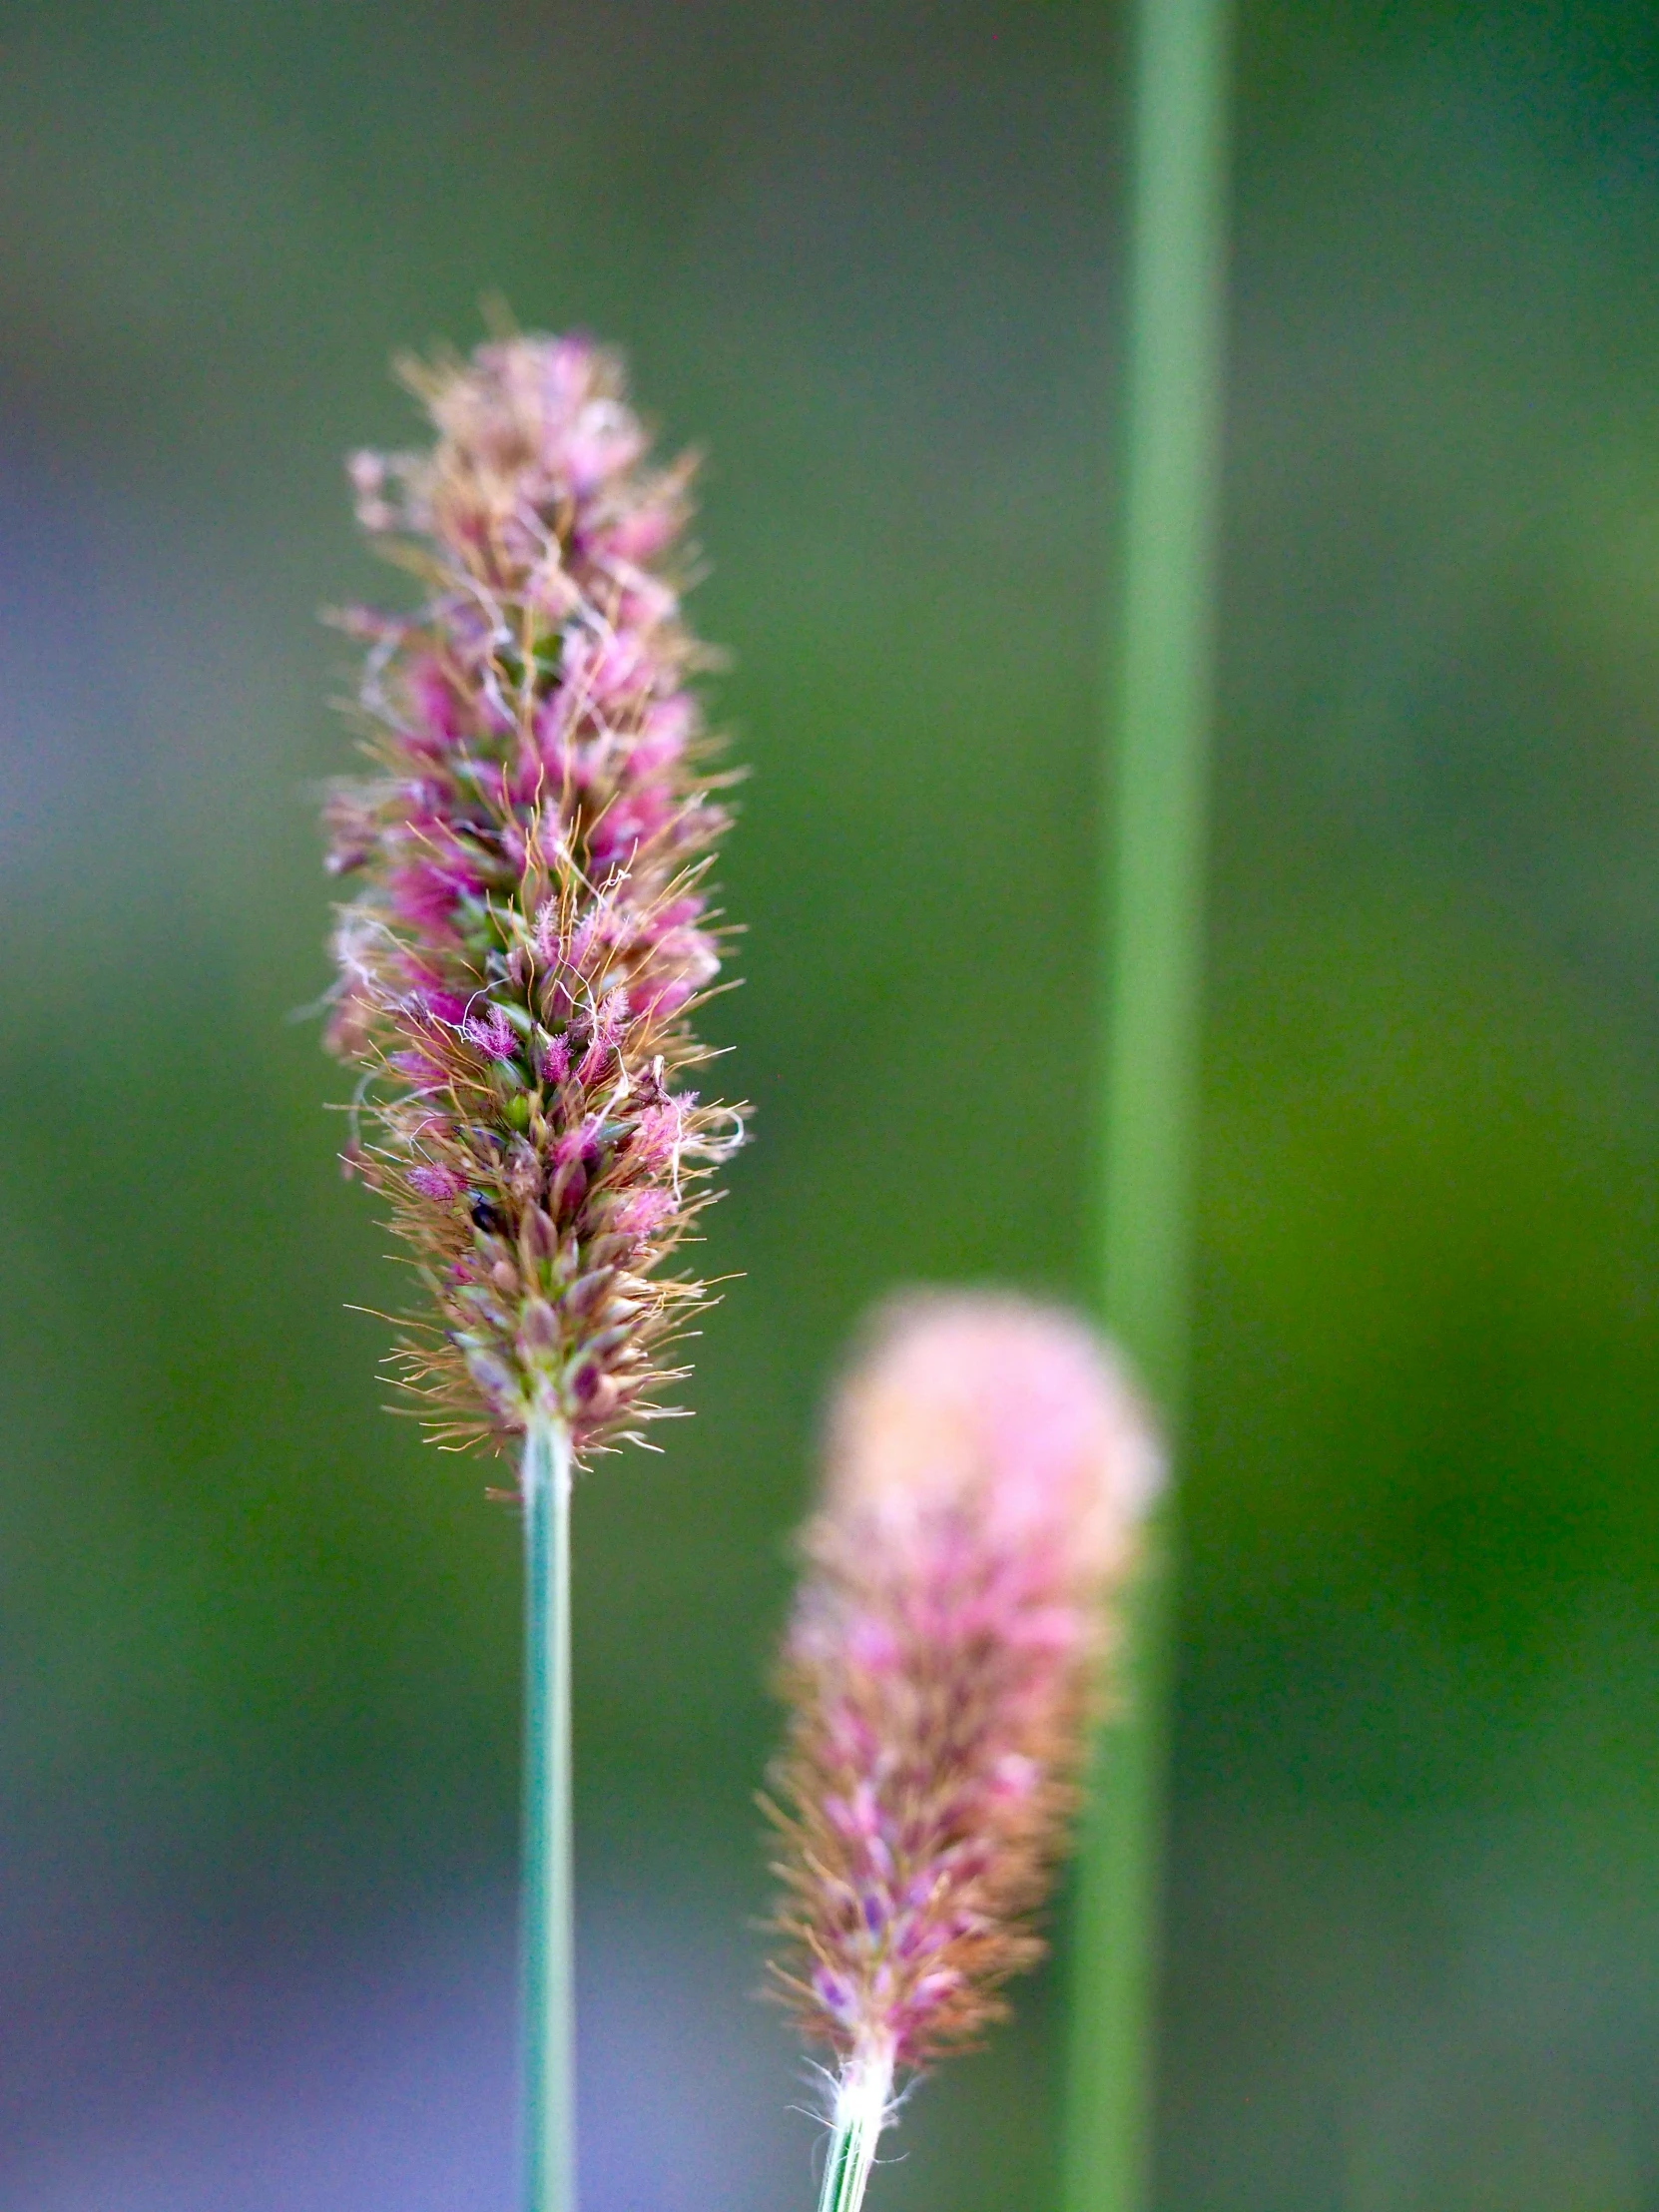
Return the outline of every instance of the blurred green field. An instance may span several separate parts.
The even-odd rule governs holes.
[[[205,1988],[228,1958],[308,1956],[509,1883],[515,1845],[517,1528],[484,1469],[382,1417],[381,1330],[346,1303],[396,1296],[362,1193],[332,1165],[341,1089],[309,1023],[289,1019],[326,981],[313,788],[343,762],[325,699],[346,679],[318,604],[383,588],[349,534],[339,456],[413,416],[384,374],[395,347],[454,337],[502,290],[527,324],[581,323],[621,340],[670,438],[710,448],[698,619],[734,672],[718,688],[752,773],[726,902],[747,924],[743,991],[719,1003],[731,1087],[756,1100],[758,1138],[710,1227],[710,1267],[739,1275],[698,1356],[695,1421],[595,1472],[578,1499],[580,1822],[584,1869],[624,1913],[730,1932],[710,2033],[766,2034],[747,2019],[765,1889],[752,1806],[771,1728],[763,1684],[824,1375],[861,1304],[897,1280],[1086,1284],[1098,701],[1123,168],[1117,14],[1071,5],[265,4],[7,10],[0,77],[0,1976],[6,2037],[28,2052],[39,1990],[88,1979],[143,1928],[192,1931]],[[1659,2201],[1659,26],[1637,6],[1247,7],[1239,20],[1236,264],[1194,1435],[1188,1469],[1158,2201],[1182,2212],[1636,2212]],[[881,2191],[892,2211],[1047,2203],[1053,1989],[1035,1983],[1015,2027],[919,2096]],[[129,2211],[33,2176],[100,2122],[65,2093],[74,2035],[0,2085],[0,2182],[26,2209]],[[744,2204],[807,2202],[809,2134]]]

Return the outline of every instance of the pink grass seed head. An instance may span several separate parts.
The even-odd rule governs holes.
[[[438,1436],[505,1444],[534,1419],[561,1420],[579,1451],[616,1440],[659,1411],[667,1346],[707,1298],[695,1279],[664,1275],[663,1264],[708,1201],[708,1180],[742,1135],[737,1113],[683,1088],[683,1076],[705,1058],[689,1019],[722,963],[706,871],[729,817],[693,684],[711,659],[684,624],[680,601],[691,464],[654,465],[617,357],[586,338],[510,334],[466,358],[402,364],[435,434],[425,451],[355,455],[347,466],[361,525],[421,589],[410,613],[351,612],[341,626],[367,649],[357,708],[367,769],[330,797],[331,868],[348,890],[337,912],[331,1046],[359,1071],[357,1122],[347,1164],[390,1202],[393,1230],[411,1250],[432,1316],[411,1316],[394,1360]]]
[[[1138,1556],[1141,1522],[1163,1479],[1163,1456],[1143,1408],[1098,1335],[1070,1313],[1007,1294],[910,1294],[880,1309],[830,1407],[822,1505],[801,1538],[806,1563],[779,1675],[791,1713],[788,1745],[772,1776],[784,1847],[779,1977],[802,2026],[853,2068],[914,2065],[969,2040],[1002,2009],[998,1989],[1042,1950],[1032,1924],[1065,1846],[1092,1717],[1100,1707],[1116,1628],[1113,1601]]]

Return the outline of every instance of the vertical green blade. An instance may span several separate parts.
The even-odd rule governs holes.
[[[1113,765],[1106,884],[1105,1107],[1101,1138],[1101,1293],[1106,1322],[1132,1357],[1172,1435],[1179,1433],[1187,1363],[1191,1196],[1203,937],[1203,881],[1215,551],[1219,481],[1226,199],[1226,11],[1222,0],[1140,0],[1134,95],[1135,164],[1125,418],[1127,431],[1121,613],[1109,701]],[[1172,1613],[1173,1512],[1165,1505],[1132,1603],[1123,1714],[1103,1732],[1080,1853],[1064,2158],[1064,2212],[1141,2212],[1147,2200],[1152,2024]]]

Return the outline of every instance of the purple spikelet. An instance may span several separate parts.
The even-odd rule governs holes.
[[[690,679],[712,662],[680,618],[681,557],[692,465],[653,466],[616,357],[581,337],[512,336],[480,346],[469,359],[402,364],[437,433],[429,452],[356,456],[349,465],[360,524],[425,593],[410,616],[355,610],[341,621],[368,649],[359,698],[371,772],[332,791],[330,869],[357,885],[337,914],[331,1048],[362,1071],[349,1167],[386,1198],[437,1312],[437,1326],[412,1318],[393,1358],[440,1438],[506,1442],[534,1419],[559,1420],[580,1451],[611,1442],[660,1412],[665,1347],[706,1299],[704,1285],[659,1271],[709,1197],[705,1181],[742,1138],[737,1111],[703,1103],[683,1079],[704,1057],[688,1019],[721,966],[705,871],[728,820]]]
[[[921,1294],[883,1310],[831,1409],[825,1496],[802,1541],[808,1567],[785,1644],[780,1680],[791,1710],[789,1745],[773,1776],[784,1840],[781,1980],[805,2032],[834,2049],[841,2063],[839,2124],[877,2129],[893,2073],[968,2041],[1000,2011],[999,1984],[1041,1952],[1031,1922],[1064,1847],[1092,1711],[1115,1633],[1110,1599],[1137,1556],[1139,1521],[1162,1479],[1161,1457],[1144,1415],[1097,1337],[1073,1316],[1009,1296]]]

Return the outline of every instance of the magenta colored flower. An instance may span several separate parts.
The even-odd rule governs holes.
[[[832,1405],[821,1508],[802,1538],[807,1567],[784,1648],[781,1682],[792,1712],[788,1747],[773,1776],[785,1842],[782,1980],[805,2031],[834,2048],[842,2062],[840,2101],[866,2130],[878,2126],[893,2072],[968,2041],[1001,2010],[999,1984],[1041,1952],[1032,1922],[1066,1843],[1091,1713],[1098,1709],[1114,1635],[1112,1600],[1137,1556],[1140,1522],[1162,1479],[1162,1457],[1143,1410],[1096,1334],[1072,1315],[1012,1296],[917,1294],[882,1310]]]
[[[465,1186],[460,1177],[447,1167],[422,1163],[407,1170],[407,1180],[411,1189],[422,1197],[439,1204],[449,1204],[462,1195]]]
[[[582,1450],[631,1432],[658,1410],[664,1347],[705,1299],[703,1286],[659,1271],[707,1199],[706,1180],[742,1135],[737,1115],[679,1086],[704,1055],[687,1019],[721,964],[705,872],[728,821],[691,679],[710,662],[681,619],[676,547],[688,513],[690,464],[653,467],[616,358],[582,337],[511,336],[479,347],[469,360],[404,366],[437,431],[430,452],[355,455],[347,465],[360,521],[423,586],[423,602],[406,616],[357,609],[341,623],[368,650],[360,697],[370,771],[330,796],[331,869],[356,886],[338,913],[331,1047],[361,1069],[360,1120],[347,1163],[387,1198],[437,1311],[437,1328],[415,1320],[396,1356],[445,1436],[507,1439],[538,1417],[558,1418]]]

